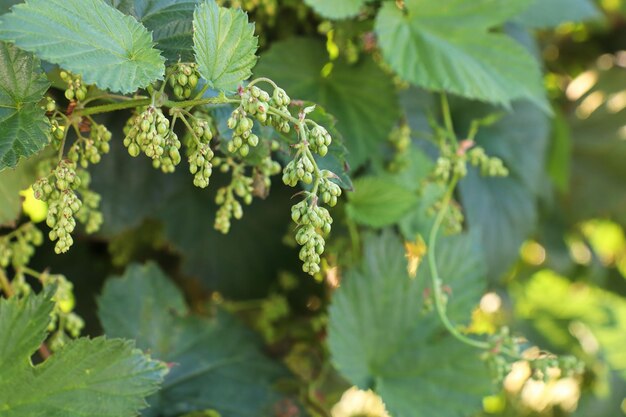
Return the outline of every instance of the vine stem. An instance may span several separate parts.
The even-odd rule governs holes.
[[[3,269],[0,269],[0,287],[5,294],[7,298],[13,297],[14,293],[14,292],[10,282],[9,282],[5,272]]]
[[[428,263],[431,274],[431,284],[433,288],[433,297],[437,313],[442,323],[449,333],[460,341],[474,347],[486,350],[492,348],[488,342],[476,340],[464,335],[456,328],[447,315],[446,311],[446,307],[443,302],[442,283],[438,270],[435,256],[438,233],[451,201],[457,183],[459,179],[458,175],[455,175],[449,184],[442,203],[442,207],[438,213],[433,225],[430,231],[428,241]]]
[[[453,127],[450,108],[447,96],[445,93],[441,93],[441,103],[442,113],[444,120],[444,124],[448,134],[450,138],[456,146],[458,141]]]

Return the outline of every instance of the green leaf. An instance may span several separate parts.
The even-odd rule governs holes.
[[[247,14],[240,9],[220,7],[214,0],[206,0],[195,9],[193,22],[194,30],[194,50],[200,73],[211,88],[226,91],[235,91],[242,81],[250,77],[251,71],[257,60],[256,53],[258,46],[258,39],[254,35],[254,24],[248,22]]]
[[[185,306],[182,295],[154,263],[143,266],[131,265],[122,277],[110,279],[106,284],[102,295],[99,300],[99,315],[107,335],[136,338],[138,346],[151,351],[154,356],[174,364],[164,383],[163,390],[150,400],[152,405],[147,415],[175,416],[194,411],[212,409],[230,417],[264,416],[273,409],[273,404],[281,398],[272,386],[287,373],[282,367],[262,354],[257,338],[228,314],[222,313],[211,319],[190,315]]]
[[[36,170],[36,165],[40,159],[35,157],[22,162],[16,169],[10,169],[0,172],[0,226],[9,225],[13,225],[20,215],[22,206],[22,198],[19,193],[22,190],[27,188],[37,179]]]
[[[504,34],[490,32],[489,28],[500,24],[520,10],[527,4],[526,0],[512,0],[505,5],[495,0],[447,0],[434,2],[429,0],[414,0],[406,3],[408,11],[406,15],[391,2],[386,3],[377,16],[375,29],[386,61],[402,78],[418,86],[433,90],[444,90],[464,97],[509,106],[514,99],[526,98],[536,103],[549,113],[550,109],[545,96],[539,65],[523,47]]]
[[[154,40],[168,61],[176,61],[180,59],[184,61],[191,61],[193,57],[192,49],[193,45],[193,13],[200,0],[105,0],[126,14],[132,15],[152,33]]]
[[[480,129],[476,139],[477,144],[483,147],[488,155],[500,157],[510,172],[507,178],[483,178],[473,167],[469,171],[467,177],[460,182],[460,195],[470,231],[480,234],[488,266],[490,280],[497,282],[518,257],[520,245],[534,232],[537,221],[537,199],[547,179],[545,163],[549,136],[549,118],[535,106],[527,102],[518,102],[513,104],[513,111],[492,125]],[[478,119],[499,110],[474,103],[466,103],[453,109],[453,117],[459,128],[459,135],[465,135],[471,119]]]
[[[378,228],[391,225],[395,223],[403,217],[418,201],[416,193],[410,189],[408,189],[392,180],[380,177],[371,176],[369,177],[361,177],[354,182],[354,191],[348,194],[349,204],[346,209],[349,216],[359,223]]]
[[[126,16],[101,0],[29,0],[25,3],[14,6],[11,13],[1,17],[0,25],[0,39],[13,42],[19,47],[75,73],[81,74],[85,83],[94,84],[103,89],[125,93],[133,92],[164,76],[164,60],[153,46],[152,38],[146,28],[130,16]]]
[[[44,111],[36,104],[41,100],[49,85],[45,76],[41,70],[39,61],[31,55],[7,43],[0,42],[0,171],[8,167],[15,167],[21,158],[29,157],[42,149],[49,141],[48,135],[49,125]]]
[[[390,77],[369,57],[363,57],[354,66],[340,59],[328,64],[329,59],[323,43],[309,38],[293,38],[275,43],[263,54],[255,70],[255,76],[265,76],[273,80],[286,91],[292,98],[306,100],[319,104],[337,119],[337,128],[340,132],[349,151],[348,160],[354,170],[370,158],[380,157],[379,148],[399,116],[399,110],[394,86]]]
[[[3,370],[0,374],[0,417],[82,417],[86,415],[97,417],[130,417],[146,406],[145,397],[156,391],[167,369],[163,364],[151,360],[135,348],[132,342],[118,339],[108,340],[101,337],[93,339],[82,338],[70,342],[44,362],[36,366],[31,365],[30,357],[45,338],[46,330],[54,304],[50,300],[53,291],[44,291],[41,295],[22,298],[0,299],[0,364]]]
[[[188,169],[179,169],[172,175],[157,175],[150,160],[130,157],[120,141],[112,141],[111,152],[92,170],[92,188],[102,196],[101,208],[104,218],[102,233],[108,236],[139,226],[146,217],[163,222],[166,238],[174,251],[179,252],[182,258],[182,269],[189,276],[197,278],[209,289],[218,291],[230,298],[256,298],[266,296],[270,283],[276,279],[278,270],[300,269],[298,264],[297,249],[287,247],[282,240],[289,226],[289,208],[293,203],[293,190],[281,185],[278,176],[273,180],[274,184],[267,200],[256,199],[250,207],[246,206],[242,220],[234,222],[228,235],[224,235],[214,229],[213,224],[217,207],[214,203],[216,190],[230,180],[230,175],[214,172],[210,185],[205,191],[194,187]],[[250,236],[264,238],[264,244],[259,247],[258,240]],[[241,261],[243,255],[247,262]]]
[[[482,397],[490,392],[490,379],[485,365],[478,357],[478,352],[444,333],[435,313],[425,313],[424,296],[428,284],[426,271],[418,271],[419,276],[413,279],[409,278],[402,243],[392,234],[387,232],[367,240],[362,265],[350,271],[339,289],[335,292],[329,312],[329,346],[334,364],[350,382],[362,388],[371,387],[381,395],[390,415],[397,417],[453,417],[471,415],[480,409]],[[451,303],[455,303],[455,295],[464,296],[465,291],[471,292],[474,303],[478,301],[485,281],[477,281],[475,272],[470,274],[470,280],[466,280],[462,269],[455,272],[447,268],[444,280],[452,289]],[[455,254],[455,247],[448,247],[446,253],[440,253],[438,264],[445,267],[449,254],[461,260],[466,252]],[[462,301],[465,318],[468,314],[466,301]],[[461,308],[454,315],[460,314]]]
[[[529,8],[514,18],[514,21],[531,28],[545,28],[557,26],[566,22],[579,22],[599,18],[601,15],[597,7],[592,0],[535,0]]]
[[[46,330],[54,304],[50,301],[51,293],[47,291],[35,296],[23,298],[13,297],[8,299],[0,298],[0,337],[0,367],[3,371],[0,375],[0,387],[10,381],[6,376],[13,369],[30,363],[28,354],[35,351],[46,338]],[[3,409],[0,405],[0,416]]]
[[[305,0],[305,3],[316,11],[321,16],[332,19],[343,19],[356,16],[361,8],[366,2],[368,0]]]

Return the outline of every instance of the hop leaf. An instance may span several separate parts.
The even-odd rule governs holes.
[[[254,25],[248,22],[247,14],[239,9],[219,7],[214,0],[207,0],[198,6],[194,14],[194,49],[200,73],[207,81],[212,88],[227,91],[234,91],[240,83],[251,75],[251,70],[256,62],[256,52],[258,45],[258,41],[254,34]]]
[[[0,39],[13,42],[19,47],[35,54],[41,58],[56,64],[77,74],[81,74],[86,84],[95,84],[104,89],[126,93],[132,92],[162,78],[164,71],[164,59],[157,50],[152,47],[152,37],[145,27],[129,16],[124,15],[101,0],[30,0],[25,3],[14,6],[11,13],[2,17],[0,24]]]
[[[38,295],[0,300],[0,376],[0,417],[38,417],[44,415],[51,417],[81,417],[87,415],[98,417],[112,416],[129,417],[136,415],[137,411],[146,406],[144,397],[155,392],[166,371],[164,364],[151,360],[134,347],[132,342],[119,339],[106,339],[102,337],[91,339],[83,338],[70,342],[43,363],[33,367],[29,358],[46,337],[46,330],[54,303],[50,301],[54,288],[50,287]]]
[[[49,85],[40,68],[39,60],[9,44],[0,41],[0,170],[9,167],[14,167],[20,158],[27,157],[41,150],[48,142],[47,130],[48,124],[43,110],[38,107],[37,103],[43,96]]]

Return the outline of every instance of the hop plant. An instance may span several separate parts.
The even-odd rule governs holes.
[[[337,203],[338,199],[342,192],[340,186],[330,180],[336,175],[327,170],[321,170],[321,176],[319,186],[319,194],[323,202],[333,208]]]
[[[227,122],[227,127],[233,130],[232,140],[228,144],[228,151],[233,154],[238,152],[243,157],[247,156],[250,151],[250,147],[256,147],[259,142],[258,136],[252,132],[253,124],[253,120],[247,117],[245,111],[241,106],[233,111]]]
[[[310,184],[313,182],[315,170],[315,165],[306,154],[299,153],[298,156],[289,162],[284,169],[282,179],[285,184],[292,187],[296,186],[299,181],[301,181],[306,184]]]
[[[46,223],[51,229],[49,233],[50,240],[55,241],[55,253],[66,253],[73,243],[72,233],[76,226],[76,218],[86,224],[87,233],[96,231],[102,222],[102,214],[97,210],[100,200],[99,195],[88,189],[90,178],[88,173],[84,170],[76,170],[76,163],[70,160],[61,160],[50,175],[43,176],[32,185],[35,198],[48,203],[48,210]],[[81,194],[86,203],[85,205],[79,198],[77,192]]]
[[[191,131],[187,132],[185,139],[190,173],[194,175],[193,183],[196,187],[205,188],[209,185],[209,181],[212,174],[212,165],[211,161],[215,154],[210,147],[210,141],[214,138],[209,121],[197,115],[190,122]]]
[[[85,225],[85,231],[88,233],[94,233],[99,230],[103,220],[103,216],[99,209],[101,196],[97,193],[88,188],[91,181],[91,177],[88,171],[84,170],[78,170],[77,173],[80,179],[80,186],[76,189],[82,198],[82,206],[76,214],[76,218]]]
[[[320,270],[321,255],[324,251],[325,242],[324,238],[331,230],[332,218],[327,209],[317,206],[316,197],[314,196],[298,203],[292,207],[291,213],[292,219],[297,224],[296,242],[302,246],[298,256],[303,262],[303,271],[312,275],[317,274]]]
[[[198,71],[198,67],[196,63],[178,63],[168,69],[168,75],[169,83],[175,97],[182,100],[189,98],[199,82],[200,75]]]
[[[222,188],[218,189],[215,201],[219,208],[216,214],[215,224],[214,225],[215,229],[225,234],[230,230],[231,222],[231,218],[240,219],[243,217],[243,207],[240,201],[236,197],[242,200],[244,204],[248,205],[252,203],[253,197],[253,178],[249,177],[244,174],[244,165],[235,163],[231,160],[223,161],[215,157],[215,164],[220,167],[221,172],[227,172],[232,168],[232,179],[230,184]]]
[[[289,121],[285,118],[280,116],[279,114],[289,114],[289,110],[288,107],[291,102],[290,98],[282,88],[275,87],[270,100],[269,105],[276,109],[277,112],[268,115],[266,123],[273,126],[277,130],[283,133],[289,133],[290,129]]]
[[[479,168],[482,176],[499,177],[503,177],[508,175],[508,170],[504,165],[502,160],[497,157],[490,157],[487,155],[482,147],[473,147],[468,153],[468,160],[470,164]]]
[[[241,93],[241,108],[248,114],[255,117],[260,123],[266,123],[270,104],[270,95],[256,86],[252,86],[243,90]]]
[[[126,129],[126,136],[123,143],[128,149],[129,154],[133,157],[137,156],[142,152],[147,156],[153,160],[153,166],[158,169],[159,168],[165,173],[169,173],[174,171],[176,165],[180,163],[181,157],[179,151],[181,144],[176,134],[170,130],[170,122],[164,115],[161,109],[153,106],[149,106],[142,112],[132,118]]]
[[[309,132],[309,142],[311,150],[317,153],[322,157],[326,155],[328,151],[328,147],[331,145],[332,139],[330,135],[325,128],[321,126],[316,124]]]
[[[103,125],[94,123],[91,128],[90,135],[88,138],[80,137],[72,146],[69,150],[67,156],[72,162],[79,163],[82,168],[87,168],[89,164],[96,164],[100,162],[102,155],[107,154],[110,150],[110,142],[112,135],[110,131]]]
[[[65,71],[61,71],[60,76],[63,81],[67,83],[67,88],[65,91],[65,96],[69,101],[76,99],[77,101],[81,101],[85,99],[87,95],[87,87],[83,84],[81,75],[75,75],[69,72]]]
[[[28,264],[35,251],[35,246],[40,246],[43,242],[43,234],[33,223],[25,223],[10,233],[4,236],[0,236],[0,268],[6,268],[10,266],[17,269]]]

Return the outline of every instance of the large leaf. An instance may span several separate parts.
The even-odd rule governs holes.
[[[42,98],[49,85],[45,76],[41,71],[39,60],[9,44],[0,41],[0,171],[7,167],[14,167],[21,158],[27,157],[41,150],[48,142],[48,123],[43,110],[37,104]]]
[[[25,3],[14,6],[11,13],[1,17],[0,25],[0,39],[13,42],[21,48],[35,54],[39,57],[81,75],[86,83],[95,84],[101,88],[126,93],[132,92],[162,78],[164,71],[164,60],[153,46],[152,38],[146,28],[130,16],[126,16],[101,0],[29,0]]]
[[[392,225],[402,218],[418,201],[417,194],[410,189],[396,183],[393,180],[380,177],[371,176],[360,178],[354,182],[354,191],[348,194],[350,202],[346,209],[349,216],[359,223],[374,227],[382,227]]]
[[[530,7],[513,20],[531,28],[543,28],[552,27],[567,22],[578,22],[597,18],[601,16],[597,7],[592,0],[535,0]]]
[[[366,0],[305,0],[305,3],[315,10],[319,14],[324,17],[332,19],[342,19],[356,16],[363,5],[365,4]]]
[[[0,299],[0,393],[0,417],[81,417],[87,415],[95,417],[114,417],[135,416],[138,410],[146,406],[145,397],[156,391],[166,371],[166,367],[161,363],[151,360],[134,347],[133,342],[116,339],[108,340],[102,337],[94,339],[81,338],[70,342],[41,364],[33,366],[29,359],[46,335],[46,330],[54,304],[50,300],[51,293],[46,291],[37,296],[32,295],[25,298]]]
[[[323,43],[308,38],[293,38],[285,41],[274,43],[267,53],[263,54],[255,70],[255,76],[265,76],[271,78],[293,98],[307,100],[320,104],[330,113],[337,118],[337,128],[341,133],[349,152],[348,159],[353,168],[363,164],[367,159],[379,157],[379,145],[385,140],[399,113],[396,95],[392,81],[370,57],[364,57],[354,66],[340,59],[328,65],[328,56]]]
[[[251,70],[257,61],[256,52],[258,45],[258,39],[254,35],[254,24],[248,22],[247,14],[240,9],[220,7],[214,0],[206,0],[195,10],[193,23],[194,29],[194,50],[200,73],[211,88],[226,91],[233,91],[252,74]]]
[[[390,414],[396,417],[422,417],[431,416],[452,417],[470,415],[480,409],[481,398],[489,392],[490,380],[486,367],[478,358],[478,351],[463,344],[445,333],[434,313],[425,313],[424,297],[429,284],[427,271],[419,270],[417,278],[409,279],[403,245],[391,232],[381,236],[369,238],[366,242],[363,262],[360,268],[351,270],[335,294],[330,308],[329,327],[329,345],[333,361],[342,374],[361,388],[373,388],[381,395]],[[463,313],[467,318],[473,303],[478,301],[484,283],[475,269],[476,265],[455,269],[472,254],[467,252],[471,245],[445,247],[454,240],[442,240],[437,262],[441,267],[445,284],[451,287],[452,294],[449,305],[455,305],[457,293],[461,298],[455,316]],[[449,255],[455,259],[448,269]],[[464,299],[465,292],[471,293],[468,299]]]
[[[132,265],[121,278],[113,278],[108,281],[99,302],[99,314],[107,335],[136,338],[138,346],[151,351],[154,356],[174,364],[164,383],[164,387],[151,401],[152,406],[147,415],[175,416],[194,411],[213,409],[229,417],[269,416],[273,409],[273,404],[281,398],[272,386],[286,374],[285,369],[262,354],[257,339],[231,316],[222,312],[212,319],[189,315],[181,292],[167,279],[156,265],[148,264],[144,266]]]
[[[506,2],[491,0],[443,0],[434,2],[429,0],[414,0],[406,2],[407,12],[403,13],[393,2],[386,3],[380,11],[376,21],[376,32],[386,61],[404,79],[418,86],[433,90],[443,90],[465,97],[509,106],[512,100],[522,98],[530,99],[549,112],[549,106],[546,99],[538,63],[516,42],[504,34],[489,32],[489,28],[503,23],[507,18],[522,10],[527,4],[527,0],[513,0]]]
[[[226,236],[212,228],[217,208],[214,202],[216,190],[231,178],[229,174],[213,173],[210,186],[204,190],[194,187],[185,162],[172,175],[165,175],[155,170],[147,158],[131,158],[120,141],[112,141],[110,154],[92,169],[92,188],[102,195],[101,209],[104,217],[102,233],[110,236],[138,226],[148,217],[161,221],[164,225],[165,235],[174,251],[181,252],[183,272],[202,281],[209,289],[221,292],[231,298],[256,298],[265,296],[279,269],[289,269],[298,265],[297,251],[286,246],[282,240],[289,227],[293,190],[281,185],[279,177],[274,177],[270,196],[265,200],[256,199],[251,206],[245,206],[243,219],[233,222],[231,230]],[[259,246],[259,239],[263,239],[264,244]]]
[[[196,6],[201,0],[105,0],[110,4],[116,7],[124,13],[133,16],[151,31],[158,47],[169,61],[176,61],[181,58],[185,62],[193,59],[192,47],[193,43],[193,13]]]
[[[460,182],[460,194],[470,230],[481,235],[491,280],[498,280],[517,258],[520,245],[534,232],[537,220],[536,199],[546,178],[545,162],[549,133],[549,120],[538,108],[527,102],[518,102],[513,104],[513,111],[491,126],[481,128],[475,141],[490,155],[500,157],[510,172],[507,178],[486,178],[481,176],[476,169],[470,169],[468,175]],[[499,110],[471,103],[458,106],[453,112],[461,134],[465,134],[470,120],[482,117]]]

